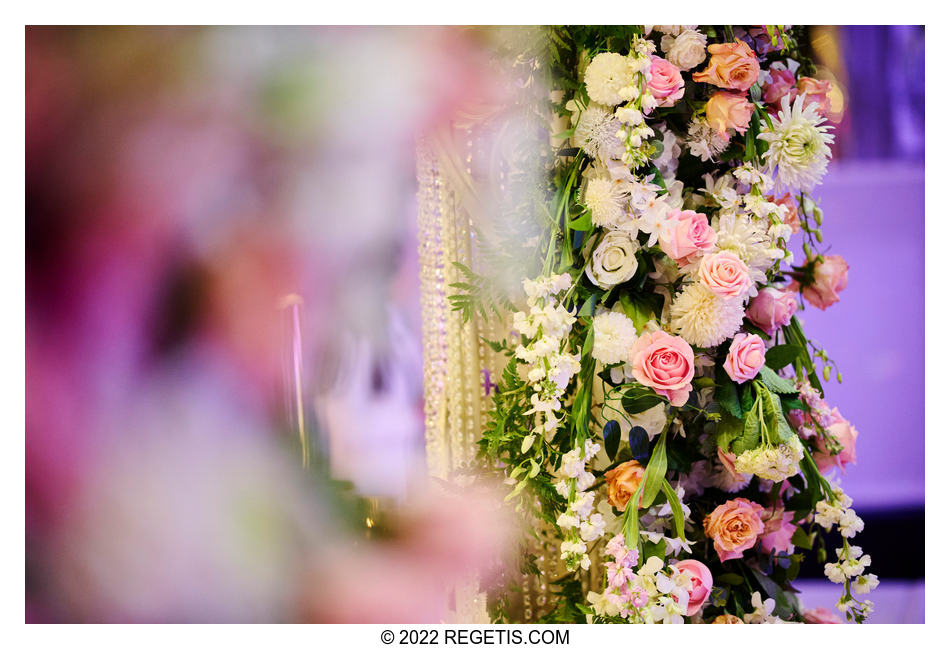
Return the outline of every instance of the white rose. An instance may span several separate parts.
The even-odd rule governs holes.
[[[682,70],[689,70],[702,63],[706,56],[707,52],[706,48],[707,42],[706,36],[694,30],[687,30],[674,37],[668,35],[663,37],[660,48],[666,53],[667,60]]]
[[[593,251],[585,270],[587,277],[597,286],[606,289],[629,280],[636,273],[638,266],[636,255],[640,244],[626,232],[616,230],[607,232]]]
[[[698,25],[657,25],[650,27],[655,27],[656,30],[666,35],[676,36],[686,31],[694,31]]]

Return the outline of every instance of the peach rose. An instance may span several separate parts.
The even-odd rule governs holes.
[[[814,103],[817,104],[818,113],[822,116],[827,117],[831,108],[830,101],[828,94],[832,89],[832,83],[828,80],[819,80],[809,77],[803,77],[798,82],[797,87],[798,95],[805,97],[804,102],[804,106]]]
[[[783,508],[779,507],[769,511],[768,515],[763,521],[764,529],[759,539],[763,551],[767,552],[771,551],[793,553],[793,546],[791,539],[796,527],[793,522],[794,512],[786,512]]]
[[[754,110],[753,104],[747,101],[743,95],[736,93],[724,91],[717,91],[709,100],[706,105],[706,115],[708,123],[723,137],[727,137],[727,129],[733,129],[742,135],[746,132],[752,114]]]
[[[605,473],[605,477],[608,488],[608,500],[611,505],[621,511],[625,510],[628,502],[638,488],[645,475],[645,468],[635,460],[630,460]]]
[[[826,309],[840,300],[839,293],[847,287],[849,266],[842,256],[838,255],[824,256],[822,261],[814,266],[814,282],[802,288],[802,294],[805,299],[814,306],[822,310]]]
[[[819,607],[803,611],[803,617],[805,623],[814,624],[843,624],[844,622],[836,613],[824,607]]]
[[[859,432],[840,413],[836,407],[831,411],[832,423],[824,427],[826,432],[833,437],[842,447],[841,451],[834,456],[829,453],[823,436],[818,436],[816,443],[818,450],[813,455],[816,465],[823,474],[835,466],[844,471],[845,464],[856,463],[856,439]]]
[[[713,293],[721,297],[727,298],[744,297],[752,286],[752,282],[747,265],[734,253],[729,251],[723,251],[703,256],[700,264],[699,273],[700,282]]]
[[[744,624],[744,622],[738,617],[732,614],[725,613],[719,615],[713,620],[712,624]]]
[[[685,266],[697,256],[712,250],[715,246],[718,236],[715,230],[711,228],[705,215],[691,210],[671,210],[669,219],[672,224],[670,229],[661,234],[659,242],[662,251],[675,260],[680,267]]]
[[[790,101],[794,99],[797,92],[795,74],[791,70],[784,69],[770,68],[768,75],[763,91],[763,101],[767,104],[779,106],[783,97],[788,94],[791,94]]]
[[[750,321],[757,327],[761,329],[771,337],[780,327],[789,324],[798,307],[794,292],[773,287],[767,287],[760,290],[755,298],[750,301],[746,314]]]
[[[712,575],[708,567],[699,561],[687,558],[672,565],[690,576],[691,584],[689,588],[689,600],[686,613],[690,617],[699,612],[709,596],[713,585]]]
[[[659,56],[651,55],[651,78],[648,85],[652,95],[657,99],[659,107],[670,107],[683,97],[685,84],[680,71],[676,66]]]
[[[732,380],[740,384],[752,379],[758,374],[765,362],[765,347],[763,341],[758,335],[741,333],[736,335],[731,344],[723,366],[726,372]]]
[[[692,74],[693,81],[710,83],[721,88],[736,90],[746,92],[757,81],[760,70],[759,64],[755,54],[746,43],[737,39],[732,43],[716,44],[710,45],[707,49],[712,56],[705,71]]]
[[[743,498],[735,498],[715,508],[702,522],[706,536],[712,539],[720,561],[741,558],[743,552],[753,547],[764,528],[761,516],[764,508],[760,505]]]
[[[790,193],[786,193],[780,198],[773,197],[770,199],[774,204],[781,205],[786,207],[786,214],[783,222],[791,227],[793,234],[799,232],[801,227],[797,203]]]
[[[634,378],[642,384],[653,389],[660,395],[668,398],[673,406],[680,407],[685,404],[692,387],[691,382],[694,376],[694,354],[692,348],[683,338],[660,331],[642,334],[633,345],[630,352],[630,361]]]

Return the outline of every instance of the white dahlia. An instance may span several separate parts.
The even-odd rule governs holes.
[[[718,345],[735,334],[741,326],[745,311],[742,298],[723,298],[716,295],[699,283],[689,283],[674,298],[670,312],[672,329],[689,343],[699,347],[710,347]]]
[[[596,315],[593,320],[594,336],[592,356],[604,364],[609,365],[627,361],[630,349],[637,340],[637,335],[632,321],[623,313],[610,311]]]
[[[616,136],[622,125],[610,108],[596,103],[592,103],[579,115],[571,141],[572,146],[580,148],[592,158],[604,161],[611,159],[619,159],[624,150],[623,142]]]
[[[585,83],[589,97],[594,101],[609,106],[614,106],[624,102],[619,92],[631,83],[634,73],[627,58],[617,53],[604,52],[595,56],[588,66],[585,72]]]
[[[835,136],[827,131],[832,127],[822,125],[826,120],[818,114],[818,102],[804,106],[805,95],[799,95],[791,107],[787,94],[782,100],[782,108],[772,120],[773,128],[763,132],[758,136],[770,145],[764,156],[771,172],[777,170],[779,185],[788,192],[809,191],[824,177],[831,154],[829,146]]]
[[[622,182],[615,181],[607,177],[593,177],[588,181],[584,195],[584,203],[591,211],[591,218],[594,225],[604,227],[609,227],[617,225],[624,215],[624,207],[629,198]]]

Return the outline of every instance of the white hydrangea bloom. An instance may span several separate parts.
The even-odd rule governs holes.
[[[606,365],[622,363],[628,360],[630,349],[637,339],[636,331],[632,321],[622,313],[610,311],[596,315],[593,321],[594,337],[592,354],[593,358]]]

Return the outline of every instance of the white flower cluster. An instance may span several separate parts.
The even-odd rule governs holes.
[[[688,128],[686,144],[691,155],[698,157],[703,161],[709,161],[723,152],[727,147],[729,143],[728,137],[721,134],[707,122],[705,118],[693,118]]]
[[[876,575],[863,572],[870,566],[871,560],[870,555],[865,555],[860,547],[851,545],[847,540],[863,530],[864,523],[850,507],[853,501],[837,486],[833,490],[833,498],[817,502],[815,520],[827,530],[836,525],[843,538],[843,546],[836,550],[838,561],[826,563],[823,571],[830,582],[844,584],[843,593],[836,606],[840,611],[845,612],[853,619],[861,620],[872,612],[874,604],[870,601],[859,601],[854,598],[853,594],[865,594],[877,587],[879,581]]]
[[[849,507],[854,501],[838,487],[833,489],[834,499],[819,501],[816,506],[815,521],[828,530],[836,525],[843,538],[852,538],[864,529],[864,521]]]
[[[744,622],[747,624],[767,624],[784,623],[784,621],[771,614],[775,607],[775,602],[772,598],[768,598],[763,601],[761,593],[757,591],[752,596],[751,601],[753,608],[753,612],[744,615]]]
[[[581,114],[575,127],[574,144],[600,161],[617,160],[628,166],[638,167],[646,164],[653,149],[646,141],[655,133],[644,121],[643,117],[653,111],[657,104],[647,85],[650,81],[651,55],[655,50],[654,42],[640,37],[634,37],[629,54],[625,56],[611,52],[598,53],[586,68],[584,80],[587,93],[593,103]],[[618,107],[612,115],[608,110],[613,107]],[[592,109],[596,112],[586,117]]]
[[[561,556],[569,570],[574,570],[579,567],[585,570],[589,569],[590,563],[586,544],[597,540],[604,535],[606,522],[602,514],[594,511],[594,493],[585,491],[591,487],[595,479],[593,474],[586,470],[587,463],[600,451],[600,445],[586,438],[582,455],[582,450],[576,447],[562,456],[559,472],[560,480],[554,485],[558,493],[568,500],[568,509],[558,517],[557,524],[564,532],[565,539],[560,546]]]
[[[534,391],[531,397],[532,408],[526,414],[536,414],[539,420],[532,434],[542,433],[553,434],[559,420],[557,413],[561,408],[561,398],[570,380],[580,369],[580,354],[571,354],[565,350],[566,339],[576,319],[573,314],[556,301],[556,296],[571,288],[571,277],[568,273],[524,281],[524,289],[528,297],[529,311],[514,313],[513,329],[532,340],[526,345],[519,345],[515,350],[516,357],[530,365],[527,378]]]
[[[753,474],[763,479],[775,482],[780,482],[799,473],[799,464],[805,455],[801,442],[797,436],[792,436],[789,441],[775,446],[766,444],[757,448],[748,450],[737,456],[734,465],[737,472],[741,474]]]

